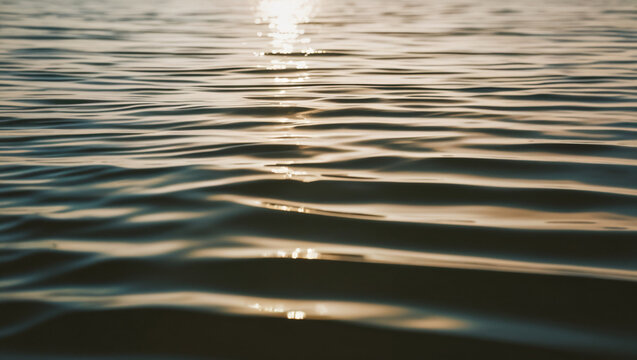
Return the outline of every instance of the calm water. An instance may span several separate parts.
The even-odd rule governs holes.
[[[1,0],[0,17],[0,357],[4,359],[241,359],[451,359],[472,358],[533,359],[636,358],[637,350],[637,1],[246,0],[240,1]]]

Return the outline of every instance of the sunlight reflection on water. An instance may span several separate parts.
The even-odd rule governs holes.
[[[303,36],[305,31],[298,25],[309,22],[317,4],[317,0],[260,0],[256,8],[255,24],[268,23],[268,31],[265,35],[271,39],[272,53],[277,54],[290,54],[296,51],[306,52],[310,50],[308,46],[312,39]],[[305,62],[291,62],[297,66],[301,65]],[[297,50],[300,44],[304,50]],[[257,35],[262,36],[261,31]]]
[[[268,28],[265,32],[265,36],[270,39],[270,48],[267,53],[275,55],[312,54],[317,52],[310,45],[311,41],[310,37],[305,35],[305,30],[301,28],[301,24],[309,22],[317,7],[317,0],[261,0],[255,8],[255,24],[267,24]],[[269,70],[282,71],[289,68],[297,70],[305,70],[309,68],[308,64],[305,60],[283,59],[285,60],[275,59],[263,67]],[[273,80],[277,84],[300,83],[310,80],[309,73],[303,72],[293,76],[275,76]],[[264,56],[266,52],[255,53],[256,56]],[[260,30],[256,35],[262,37],[264,33]]]

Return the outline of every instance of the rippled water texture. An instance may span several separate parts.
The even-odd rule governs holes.
[[[0,359],[588,359],[637,359],[637,1],[411,0],[179,0],[0,0]]]

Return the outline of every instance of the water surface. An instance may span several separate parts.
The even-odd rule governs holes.
[[[606,359],[637,358],[637,7],[635,1],[285,0],[235,1],[1,0],[0,9],[0,357],[10,359],[331,359],[462,359]]]

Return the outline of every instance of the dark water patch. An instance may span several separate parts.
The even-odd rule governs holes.
[[[274,180],[269,182],[261,181],[244,184],[240,183],[222,187],[221,191],[236,194],[277,198],[284,197],[288,200],[299,202],[331,202],[346,201],[350,203],[386,203],[390,199],[397,204],[457,205],[502,205],[515,208],[562,212],[570,212],[604,210],[599,204],[607,204],[615,213],[637,215],[633,206],[636,200],[635,196],[560,189],[521,189],[501,187],[486,187],[431,183],[425,184],[370,182],[317,181],[309,183],[282,183]]]
[[[536,260],[559,263],[580,262],[594,264],[620,264],[621,268],[634,269],[634,255],[636,251],[633,239],[635,235],[634,231],[611,230],[598,232],[583,231],[512,229],[471,226],[446,225],[372,221],[361,219],[301,214],[290,212],[285,213],[262,210],[256,210],[224,220],[221,224],[239,234],[263,237],[276,238],[304,239],[308,241],[341,243],[415,250],[467,255],[490,256],[506,259]],[[258,224],[260,228],[253,230],[241,226],[247,222]]]
[[[51,354],[65,355],[76,354],[128,357],[143,354],[152,354],[174,356],[247,358],[251,356],[251,349],[258,347],[267,359],[296,358],[294,354],[303,353],[314,343],[308,336],[319,337],[332,344],[339,344],[346,338],[349,350],[335,352],[328,347],[321,347],[305,355],[309,359],[318,359],[334,356],[354,357],[369,356],[363,347],[372,351],[371,359],[397,355],[411,359],[422,345],[422,338],[412,333],[323,321],[289,322],[285,320],[248,317],[229,317],[192,310],[155,307],[139,309],[125,309],[95,312],[85,311],[64,314],[41,324],[26,334],[12,337],[9,349],[18,353],[30,350],[27,344],[47,333],[57,334],[41,343],[41,351]],[[469,340],[460,336],[430,334],[425,337],[428,350],[432,355],[465,357],[480,349],[491,349],[490,354],[503,357],[519,354],[525,358],[531,359],[539,356],[545,358],[598,358],[593,354],[581,354],[535,347],[480,340]],[[93,333],[79,330],[92,323],[104,323],[103,333],[108,337],[95,337]],[[290,344],[282,355],[279,344],[273,339],[290,339]],[[246,346],[237,348],[232,341],[238,337],[247,337]],[[254,330],[261,327],[272,329],[266,337]],[[72,344],[67,340],[74,338],[82,341]],[[211,322],[218,325],[222,332],[210,326]],[[113,342],[118,344],[117,351],[112,348]],[[117,330],[122,327],[128,329],[124,331]]]
[[[500,151],[557,153],[575,155],[600,156],[631,159],[637,160],[637,148],[626,146],[616,146],[603,144],[581,143],[529,143],[525,144],[479,145],[473,145],[470,147]]]
[[[526,101],[545,101],[568,102],[597,103],[612,103],[631,102],[635,102],[635,98],[624,98],[612,97],[592,96],[576,95],[554,94],[535,94],[531,95],[520,95],[516,96],[512,95],[501,96],[495,97],[500,99]]]
[[[585,183],[613,186],[623,186],[630,188],[637,175],[633,166],[608,164],[547,161],[533,161],[506,159],[481,158],[439,157],[432,158],[412,159],[396,157],[369,157],[325,164],[304,163],[296,165],[302,167],[310,167],[342,169],[367,169],[385,172],[399,171],[468,174],[489,176],[495,174],[499,177],[506,178],[549,179],[557,180],[575,179]],[[601,177],[594,175],[602,172],[614,175],[611,177]]]

